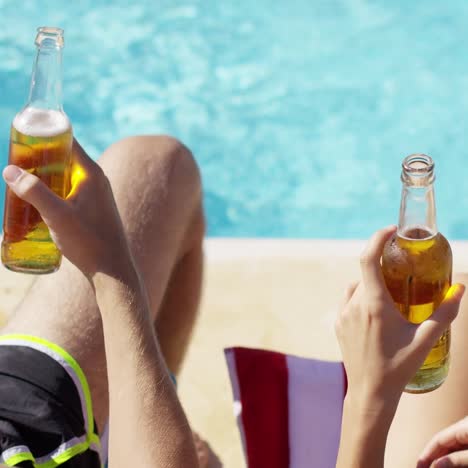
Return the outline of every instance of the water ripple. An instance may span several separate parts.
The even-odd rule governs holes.
[[[79,138],[94,157],[115,139],[137,133],[171,133],[192,148],[201,167],[205,188],[210,235],[310,237],[367,237],[375,228],[396,221],[399,196],[399,167],[402,156],[415,151],[429,152],[436,160],[438,177],[437,194],[441,229],[452,238],[467,238],[468,197],[464,196],[467,138],[465,113],[468,106],[468,60],[463,44],[468,19],[468,4],[462,0],[441,3],[434,0],[413,4],[410,10],[405,1],[330,0],[326,2],[249,0],[220,2],[212,0],[142,0],[133,5],[126,1],[84,0],[79,2],[33,1],[0,0],[2,27],[0,31],[0,148],[5,162],[9,122],[25,100],[34,51],[32,43],[36,26],[47,24],[63,26],[66,32],[65,65],[65,106]]]

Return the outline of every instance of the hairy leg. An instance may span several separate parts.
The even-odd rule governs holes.
[[[468,341],[465,334],[468,329],[468,297],[464,296],[458,316],[451,328],[451,362],[449,374],[446,381],[441,387],[430,393],[419,395],[403,394],[388,437],[385,461],[385,468],[414,468],[418,457],[424,447],[434,434],[444,428],[468,414],[468,367],[465,362],[468,354]],[[464,283],[468,288],[468,274],[455,276],[454,281]]]
[[[172,371],[179,370],[196,316],[202,276],[202,243],[204,232],[200,176],[194,159],[185,147],[170,137],[144,136],[127,138],[116,143],[106,150],[99,161],[110,181],[132,252],[141,271],[148,293],[163,352]],[[90,385],[95,413],[99,427],[103,427],[108,415],[107,381],[101,321],[93,294],[87,281],[73,265],[66,261],[56,274],[39,277],[2,333],[34,334],[59,344],[72,354],[82,366]]]
[[[203,263],[202,243],[205,232],[205,224],[202,206],[201,182],[197,166],[190,152],[174,139],[166,137],[135,137],[124,140],[109,148],[100,160],[111,183],[123,222],[126,229],[132,251],[142,272],[147,288],[161,346],[169,368],[174,374],[179,371],[195,320],[200,297]],[[135,173],[133,180],[128,175],[129,169]],[[134,156],[139,162],[138,168],[134,168]],[[137,181],[143,175],[145,180]]]

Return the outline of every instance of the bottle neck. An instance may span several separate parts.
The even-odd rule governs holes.
[[[32,74],[29,99],[27,105],[36,108],[45,109],[62,110],[62,51],[61,47],[55,47],[47,45],[43,47],[39,46]]]
[[[403,183],[398,230],[398,234],[402,237],[417,238],[424,238],[431,237],[437,234],[436,213],[434,191],[433,184],[429,184],[425,186],[410,186]]]

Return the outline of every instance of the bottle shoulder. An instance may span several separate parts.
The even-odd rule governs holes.
[[[23,134],[35,137],[53,137],[67,132],[71,132],[72,128],[70,120],[63,110],[49,109],[43,109],[27,105],[13,118],[12,126],[19,132]]]
[[[406,261],[422,261],[426,258],[437,258],[441,261],[444,259],[450,262],[452,261],[452,252],[450,244],[444,235],[439,232],[432,236],[421,239],[413,239],[399,236],[398,234],[393,235],[387,242],[384,248],[382,259],[383,263],[395,261],[401,262]]]

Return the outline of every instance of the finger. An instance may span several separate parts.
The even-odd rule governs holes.
[[[461,447],[465,448],[468,443],[468,419],[463,419],[439,432],[433,437],[423,450],[419,458],[417,468],[427,468],[435,460],[453,450]]]
[[[464,450],[462,451],[457,451],[443,457],[438,460],[433,464],[434,468],[455,468],[468,467],[468,450]]]
[[[350,300],[353,296],[359,284],[359,281],[352,281],[346,288],[343,295],[342,302],[342,306],[344,307]]]
[[[435,342],[444,332],[448,328],[450,324],[457,316],[460,304],[465,291],[465,286],[461,284],[454,284],[448,291],[443,301],[431,317],[419,325],[416,334],[416,340],[429,349],[432,347]]]
[[[82,167],[87,171],[92,171],[99,167],[95,161],[89,156],[76,139],[74,139],[73,142],[72,151],[73,159],[73,163],[78,165]]]
[[[64,201],[44,184],[38,177],[25,171],[17,166],[9,165],[3,171],[3,176],[10,189],[20,198],[34,206],[39,212],[44,219],[50,219],[56,217],[57,214],[63,212]]]
[[[71,187],[67,197],[68,200],[73,200],[79,193],[81,185],[93,175],[102,172],[101,168],[91,159],[75,138],[73,142],[72,152],[73,160],[71,175]]]
[[[384,246],[387,241],[396,231],[396,226],[390,226],[376,232],[371,238],[361,256],[361,272],[364,284],[366,288],[371,290],[375,289],[379,292],[383,287],[386,290],[381,267],[380,260],[383,252]]]
[[[359,287],[361,283],[357,281],[353,281],[345,288],[338,310],[337,314],[337,318],[335,324],[335,330],[338,336],[340,332],[340,322],[348,308],[347,306],[352,297],[356,295],[356,292]]]

